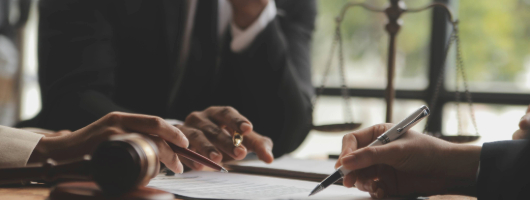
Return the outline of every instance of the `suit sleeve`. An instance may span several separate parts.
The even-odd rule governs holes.
[[[489,143],[485,143],[482,148],[480,159],[480,169],[477,182],[477,190],[478,199],[530,199],[530,148],[528,140],[524,139],[525,140],[502,141]]]
[[[22,167],[26,165],[28,160],[37,144],[43,136],[35,133],[7,127],[3,126],[0,126],[0,168],[5,168]]]
[[[116,64],[115,51],[112,44],[113,40],[113,21],[109,13],[116,12],[109,3],[114,1],[96,0],[91,1],[67,0],[42,0],[40,4],[39,47],[39,79],[41,90],[43,107],[35,126],[54,130],[65,129],[76,130],[98,119],[102,116],[113,111],[128,111],[113,102],[110,97],[113,90],[113,80]]]
[[[273,153],[277,156],[293,151],[302,143],[311,128],[312,112],[311,98],[315,95],[311,80],[310,47],[316,13],[315,1],[299,0],[301,1],[275,1],[278,8],[278,14],[254,40],[250,46],[240,53],[232,53],[233,62],[237,69],[234,73],[244,81],[244,91],[249,93],[248,97],[255,102],[259,115],[249,120],[253,122],[255,130],[272,138],[274,142]]]

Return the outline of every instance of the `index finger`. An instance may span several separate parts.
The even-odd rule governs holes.
[[[250,151],[255,152],[259,159],[267,163],[269,163],[273,162],[274,158],[272,151],[273,146],[273,142],[272,141],[269,137],[263,136],[255,132],[252,132],[246,136],[243,142],[245,147],[249,149]]]
[[[392,124],[388,123],[382,123],[384,124],[379,124],[366,128],[358,130],[348,134],[343,137],[341,153],[335,167],[338,167],[342,165],[341,160],[342,157],[356,150],[367,146],[374,141],[378,137],[392,127]]]
[[[210,107],[205,111],[209,119],[213,121],[219,125],[223,125],[234,131],[238,132],[244,135],[250,133],[253,129],[251,122],[247,118],[240,114],[237,110],[232,107],[227,106],[225,107]]]
[[[177,128],[168,123],[160,117],[147,115],[127,113],[117,112],[113,112],[109,114],[103,119],[114,125],[121,125],[123,129],[132,132],[137,132],[147,134],[157,135],[163,139],[181,147],[187,148],[189,144],[188,140],[182,132]]]

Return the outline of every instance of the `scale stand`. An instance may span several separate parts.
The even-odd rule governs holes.
[[[448,136],[444,136],[440,134],[435,136],[455,142],[473,141],[479,138],[477,126],[475,120],[473,107],[470,93],[468,88],[460,50],[460,46],[458,34],[458,22],[453,19],[453,14],[447,6],[441,3],[432,3],[422,8],[414,9],[406,9],[404,3],[400,0],[390,0],[390,5],[385,9],[381,9],[375,8],[363,3],[349,2],[343,6],[340,13],[336,18],[336,31],[322,81],[313,105],[315,105],[323,91],[331,65],[335,47],[339,44],[339,68],[341,76],[341,87],[345,108],[344,112],[347,123],[317,126],[313,126],[313,129],[328,132],[345,131],[349,128],[353,129],[357,128],[362,124],[353,122],[349,97],[344,70],[342,46],[342,39],[340,31],[340,27],[346,13],[349,8],[359,6],[369,11],[385,13],[389,22],[385,25],[385,29],[389,35],[389,42],[387,66],[387,85],[385,93],[386,107],[386,123],[392,122],[393,102],[395,98],[395,89],[394,85],[395,69],[395,55],[396,57],[395,43],[396,36],[401,27],[400,16],[404,13],[410,13],[422,11],[430,8],[437,7],[443,8],[447,13],[450,21],[453,27],[453,31],[444,56],[446,61],[449,48],[453,41],[456,41],[457,51],[457,76],[456,101],[458,116],[459,136],[454,137]],[[466,96],[470,109],[472,121],[476,131],[475,135],[471,136],[462,136],[461,132],[459,104],[460,99],[460,95],[458,91],[459,81],[458,75],[461,75],[463,81]],[[435,106],[441,84],[437,84],[430,106]],[[441,83],[444,74],[442,69],[438,82]]]

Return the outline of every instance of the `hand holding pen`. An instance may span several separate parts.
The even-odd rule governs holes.
[[[274,158],[272,154],[272,150],[273,144],[271,139],[265,136],[259,134],[254,131],[252,123],[235,109],[228,106],[212,106],[204,110],[193,112],[187,116],[183,124],[176,125],[189,140],[189,149],[190,149],[217,163],[230,160],[239,160],[244,159],[248,152],[255,152],[259,159],[267,163],[272,162]],[[186,158],[182,158],[182,163],[194,170],[200,170],[205,166]],[[237,141],[234,133],[238,133],[245,139]]]
[[[347,187],[356,186],[358,190],[369,192],[373,198],[380,198],[393,196],[427,195],[449,193],[464,193],[468,191],[474,191],[478,163],[481,147],[475,146],[450,143],[412,130],[408,131],[396,140],[384,145],[367,147],[377,138],[392,128],[393,124],[379,124],[367,128],[355,131],[346,135],[343,139],[342,152],[336,165],[352,171],[344,176],[343,184]]]

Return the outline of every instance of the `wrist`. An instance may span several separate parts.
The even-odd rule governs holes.
[[[448,163],[449,167],[449,172],[448,177],[451,177],[447,183],[449,191],[468,195],[474,195],[476,189],[477,173],[479,169],[481,146],[468,145],[454,144],[454,145],[449,156],[452,157]]]
[[[51,142],[50,138],[44,137],[42,137],[33,150],[33,151],[27,162],[28,164],[33,163],[42,163],[46,161],[50,156],[51,149],[49,148],[53,145],[50,144]]]

